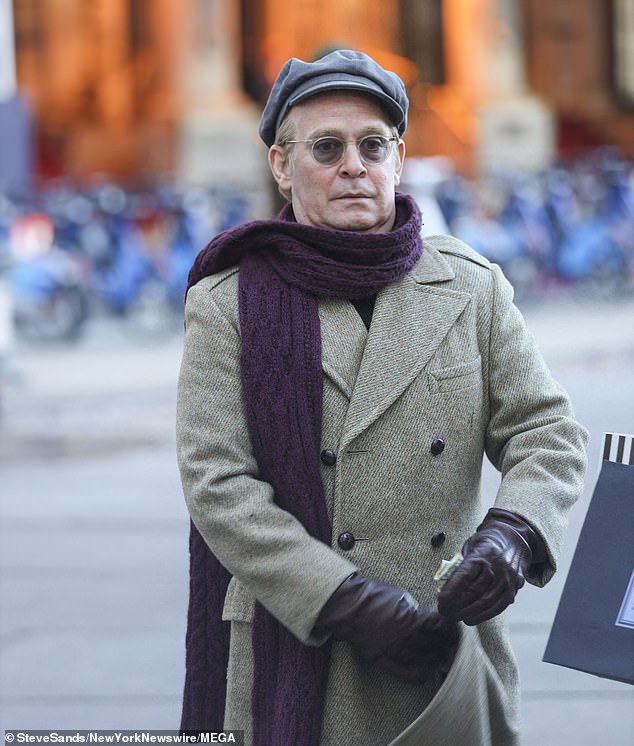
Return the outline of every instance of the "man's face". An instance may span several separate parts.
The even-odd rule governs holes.
[[[314,96],[294,106],[289,115],[294,125],[294,140],[314,139],[328,135],[335,136],[348,143],[342,160],[331,166],[320,165],[312,157],[310,143],[299,143],[288,146],[286,156],[284,149],[274,145],[269,152],[269,160],[272,172],[280,187],[290,193],[295,217],[299,223],[334,229],[377,233],[391,230],[395,216],[395,188],[400,179],[405,149],[404,143],[400,141],[386,161],[378,164],[366,164],[361,159],[355,142],[366,135],[393,136],[393,131],[388,118],[378,104],[362,94],[338,92],[329,92]]]

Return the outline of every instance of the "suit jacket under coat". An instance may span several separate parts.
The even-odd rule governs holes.
[[[293,517],[275,506],[270,486],[259,479],[244,416],[239,367],[240,343],[236,268],[204,279],[189,291],[186,307],[186,333],[178,396],[177,447],[185,498],[193,520],[215,554],[234,576],[227,593],[223,618],[233,621],[225,725],[250,731],[251,660],[250,625],[255,597],[303,642],[319,645],[321,641],[310,634],[321,608],[337,587],[353,570],[404,587],[424,606],[435,607],[436,590],[432,578],[441,561],[456,554],[484,516],[479,487],[484,454],[503,476],[494,503],[523,517],[540,533],[548,549],[548,562],[533,569],[528,582],[542,586],[554,573],[567,522],[567,512],[581,492],[585,465],[585,431],[575,420],[567,395],[551,376],[512,300],[512,290],[498,268],[453,237],[425,237],[422,259],[407,277],[379,292],[369,333],[349,301],[322,299],[319,306],[324,377],[322,448],[335,452],[336,462],[321,467],[333,529],[331,547],[311,538]],[[440,679],[421,687],[404,684],[358,660],[345,642],[334,643],[321,742],[385,746],[421,713],[439,689]],[[519,684],[503,615],[468,631],[470,640],[480,644],[485,667],[495,681],[483,717],[493,745],[517,743]],[[450,722],[433,734],[433,743],[457,746]],[[355,540],[341,549],[337,537],[348,531]],[[474,733],[472,746],[484,746],[483,736]],[[442,452],[430,446],[438,437],[445,443]]]

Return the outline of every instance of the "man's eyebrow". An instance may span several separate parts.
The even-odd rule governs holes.
[[[342,130],[335,128],[321,128],[311,132],[309,136],[306,139],[314,140],[323,137],[333,136],[343,140],[345,138]],[[358,133],[356,139],[360,139],[369,135],[378,135],[387,137],[391,136],[391,132],[386,133],[381,125],[377,124],[378,125],[369,125],[361,129]]]

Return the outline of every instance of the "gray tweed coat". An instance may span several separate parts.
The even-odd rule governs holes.
[[[312,539],[292,516],[276,507],[270,486],[259,479],[245,422],[239,372],[240,343],[236,268],[205,279],[189,291],[186,309],[186,333],[178,396],[177,449],[185,497],[191,516],[213,551],[233,575],[223,613],[233,623],[225,726],[245,730],[249,744],[252,663],[250,633],[254,597],[306,644],[322,643],[310,633],[321,608],[338,585],[354,570],[406,588],[424,605],[434,608],[436,592],[432,578],[442,559],[453,557],[483,517],[479,486],[484,454],[503,475],[494,504],[523,516],[542,535],[548,550],[548,562],[534,571],[528,582],[543,586],[553,575],[566,527],[567,512],[582,491],[587,433],[575,420],[567,395],[551,376],[512,300],[512,291],[498,268],[451,236],[426,237],[422,258],[411,274],[379,293],[369,334],[349,301],[320,301],[324,379],[323,449],[333,451],[321,468],[333,527],[331,547]],[[385,746],[406,731],[398,743],[449,746],[507,746],[518,743],[519,680],[503,615],[472,629],[461,625],[461,647],[448,677],[419,687],[403,683],[357,659],[346,642],[334,642],[321,743]],[[337,540],[346,531],[348,542]]]

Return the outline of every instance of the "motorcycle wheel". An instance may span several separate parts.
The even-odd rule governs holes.
[[[60,289],[44,303],[35,308],[27,315],[18,315],[16,326],[18,332],[25,340],[41,342],[68,342],[77,340],[80,336],[88,316],[88,304],[84,293],[79,287],[65,287]]]

